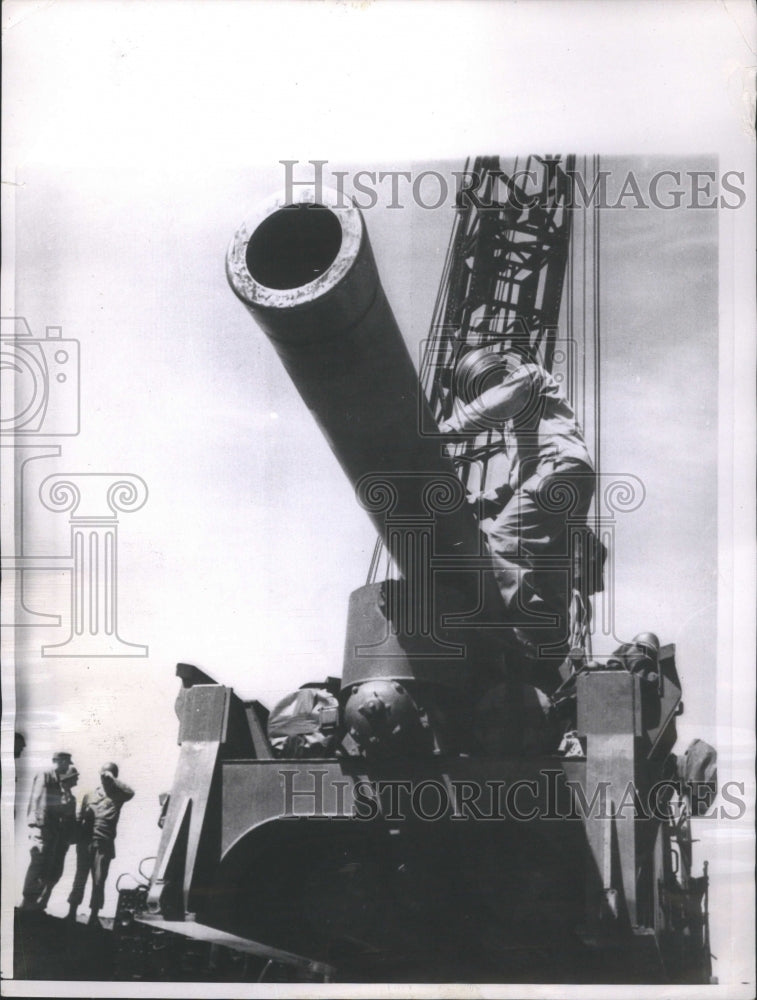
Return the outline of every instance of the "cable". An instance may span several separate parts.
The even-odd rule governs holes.
[[[144,858],[140,861],[138,865],[138,869],[140,876],[144,879],[149,883],[151,876],[146,875],[142,870],[142,866],[148,861],[155,861],[158,856],[149,856]]]
[[[595,383],[594,404],[595,408],[594,433],[596,495],[599,496],[601,459],[601,357],[600,324],[600,224],[599,198],[594,206],[593,277],[593,326]],[[599,534],[599,504],[595,502],[595,534]],[[595,158],[595,173],[598,178],[600,160],[598,154]]]
[[[120,883],[126,876],[132,880],[138,888],[146,888],[149,884],[149,882],[140,882],[131,872],[122,872],[118,877],[116,881],[116,891],[120,893]]]
[[[258,983],[261,983],[265,981],[265,977],[274,964],[273,960],[268,959],[261,973],[257,980]]]

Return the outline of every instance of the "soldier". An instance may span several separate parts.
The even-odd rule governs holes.
[[[578,523],[585,521],[594,493],[594,475],[591,460],[575,415],[553,376],[533,361],[511,352],[498,359],[500,380],[466,403],[456,400],[452,416],[439,426],[443,435],[476,435],[493,429],[503,434],[510,466],[504,479],[472,499],[478,503],[481,527],[487,537],[497,583],[526,659],[538,659],[539,648],[561,658],[567,652],[570,579],[566,526],[568,518]]]
[[[84,794],[77,820],[77,867],[72,889],[68,898],[69,906],[68,920],[75,921],[78,905],[82,902],[88,877],[92,876],[89,925],[100,926],[98,914],[104,903],[104,889],[111,860],[116,856],[114,846],[118,821],[123,804],[133,798],[134,792],[130,787],[118,779],[118,765],[110,761],[102,767],[100,774],[101,785],[93,792]]]
[[[28,824],[30,828],[31,859],[24,883],[21,909],[41,911],[45,909],[52,889],[61,876],[66,855],[73,833],[76,805],[72,790],[78,779],[78,771],[72,765],[72,754],[60,751],[53,756],[54,769],[35,775],[27,813]]]

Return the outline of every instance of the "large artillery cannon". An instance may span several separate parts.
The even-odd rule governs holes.
[[[153,874],[136,925],[182,935],[288,968],[294,977],[376,981],[625,981],[706,980],[709,960],[702,920],[687,918],[685,947],[679,897],[702,898],[674,875],[671,858],[682,827],[666,811],[677,790],[671,753],[682,696],[671,647],[648,642],[642,656],[634,646],[609,664],[582,663],[567,685],[575,729],[567,751],[528,756],[515,740],[511,752],[493,753],[476,741],[476,703],[488,690],[509,694],[507,628],[476,525],[417,382],[415,371],[381,287],[363,220],[356,208],[304,192],[294,204],[274,198],[234,235],[226,267],[232,288],[268,335],[389,550],[401,579],[359,588],[351,598],[335,752],[318,760],[275,756],[267,731],[267,711],[187,664],[176,668],[182,684],[178,702],[180,756]]]

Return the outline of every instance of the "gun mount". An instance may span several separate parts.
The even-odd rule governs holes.
[[[162,819],[162,835],[151,881],[134,924],[237,950],[291,970],[294,978],[332,978],[350,981],[706,982],[710,972],[706,925],[706,881],[690,879],[686,850],[676,846],[684,828],[670,801],[686,802],[686,785],[675,777],[675,719],[683,707],[673,648],[641,636],[604,666],[584,661],[568,680],[554,706],[570,702],[574,732],[558,751],[470,750],[470,690],[509,694],[491,681],[507,656],[493,627],[499,602],[480,549],[476,526],[437,438],[411,362],[380,285],[362,217],[355,208],[315,204],[306,192],[295,206],[276,198],[234,236],[226,265],[231,286],[270,338],[403,574],[403,582],[365,587],[352,594],[340,704],[343,734],[352,712],[366,721],[363,732],[319,760],[276,756],[267,732],[267,711],[189,665],[179,664],[179,764]],[[389,732],[390,754],[371,754],[371,738],[383,738],[390,712],[398,712],[400,734]],[[434,739],[416,741],[413,720],[420,717],[420,700]],[[429,565],[446,579],[428,585]]]

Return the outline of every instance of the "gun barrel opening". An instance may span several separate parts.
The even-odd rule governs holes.
[[[246,264],[252,279],[269,288],[284,290],[298,288],[314,280],[324,273],[336,259],[342,244],[342,229],[339,219],[331,210],[321,205],[299,204],[282,208],[263,220],[250,237],[246,253]]]

